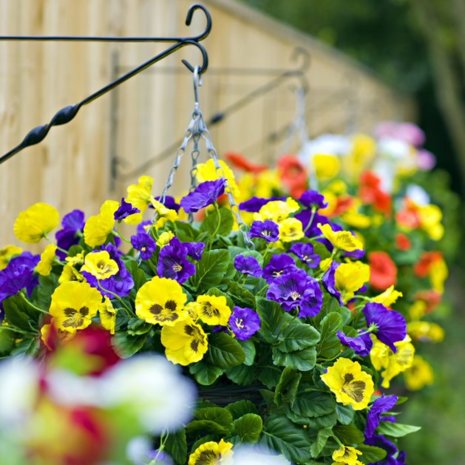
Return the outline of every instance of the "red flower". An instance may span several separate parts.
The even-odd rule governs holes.
[[[439,292],[432,290],[424,290],[418,291],[415,295],[415,299],[423,301],[427,305],[425,310],[427,314],[431,312],[441,303],[442,296]]]
[[[425,252],[421,255],[420,259],[415,266],[414,269],[415,274],[419,277],[424,277],[428,276],[429,272],[435,261],[443,259],[441,252],[434,251],[432,252]]]
[[[406,251],[410,249],[411,247],[411,242],[409,238],[406,234],[400,233],[398,233],[395,238],[397,250],[398,249],[402,251]]]
[[[395,284],[397,279],[397,267],[387,252],[380,251],[376,251],[368,254],[370,269],[370,284],[374,289],[382,291]]]
[[[299,198],[307,188],[308,173],[305,168],[300,162],[296,156],[292,155],[283,155],[278,162],[277,169],[281,180],[288,190],[291,195],[296,198]]]
[[[237,153],[229,152],[225,153],[225,157],[234,167],[242,170],[248,172],[254,173],[256,174],[266,170],[268,166],[264,165],[258,165],[254,164],[247,159],[242,155]]]
[[[341,215],[350,209],[354,202],[352,197],[350,196],[340,196],[342,197],[338,197],[334,211],[331,212],[331,217],[335,216],[339,216]]]
[[[379,177],[373,173],[368,171],[362,174],[361,179],[360,191],[359,193],[360,197],[364,203],[372,205],[378,211],[387,215],[391,213],[392,205],[392,200],[390,195],[382,190],[380,186],[381,182]]]
[[[406,199],[404,208],[396,214],[396,219],[399,225],[403,226],[410,229],[415,229],[419,227],[421,223],[417,205],[407,199]]]

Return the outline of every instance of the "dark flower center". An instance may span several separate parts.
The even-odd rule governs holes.
[[[363,400],[363,396],[366,385],[364,381],[354,381],[354,377],[351,373],[344,374],[344,383],[342,389],[342,391],[357,402],[361,402]]]
[[[84,319],[89,313],[88,307],[84,306],[78,310],[68,307],[63,310],[64,314],[68,317],[63,323],[63,327],[69,327],[78,328],[84,324]]]

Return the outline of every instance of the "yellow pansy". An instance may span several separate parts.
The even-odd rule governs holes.
[[[231,314],[231,310],[227,303],[226,297],[222,296],[201,295],[196,298],[197,307],[195,309],[199,318],[208,325],[214,325],[227,326]]]
[[[76,270],[74,266],[67,264],[63,267],[63,269],[58,281],[59,284],[70,281],[76,281],[80,282],[85,280],[83,276],[80,272]]]
[[[155,214],[154,224],[156,228],[160,228],[164,226],[168,221],[174,222],[174,221],[178,220],[178,214],[175,210],[167,208],[164,204],[154,199],[151,204],[155,210],[156,216]]]
[[[173,363],[186,366],[199,361],[203,358],[208,349],[208,343],[207,336],[201,326],[193,321],[189,317],[184,319],[175,321],[171,326],[163,326],[161,333],[161,342],[165,349],[166,358]]]
[[[320,180],[325,181],[335,177],[340,171],[340,162],[338,157],[334,155],[330,154],[315,154],[312,159],[313,168],[317,178]]]
[[[330,267],[333,261],[334,260],[330,257],[323,260],[322,259],[319,266],[322,271],[327,271]]]
[[[22,250],[21,248],[13,245],[8,245],[0,249],[0,270],[5,269],[11,259],[12,258],[17,255],[21,254]]]
[[[296,218],[288,218],[279,223],[279,239],[283,242],[290,242],[299,240],[304,237],[304,232],[302,227],[302,223]]]
[[[323,381],[336,396],[336,401],[345,405],[351,405],[354,410],[361,410],[367,408],[374,391],[374,386],[373,381],[370,375],[363,371],[360,364],[349,359],[343,358],[339,358],[332,366],[328,368],[326,373],[320,376]]]
[[[363,244],[361,240],[348,231],[334,231],[329,224],[325,224],[319,226],[322,233],[325,238],[330,241],[333,246],[341,250],[345,251],[350,252],[363,249]]]
[[[232,443],[225,442],[222,438],[219,443],[211,441],[201,444],[189,457],[188,465],[221,465],[226,462],[222,459],[228,458],[232,453]]]
[[[365,229],[371,226],[372,220],[370,216],[360,213],[359,210],[361,204],[360,200],[355,200],[349,209],[341,215],[341,219],[349,226],[361,229]]]
[[[48,244],[45,248],[41,255],[40,260],[36,267],[36,272],[43,276],[47,276],[51,273],[53,261],[54,261],[57,248],[57,246],[53,244]]]
[[[431,366],[424,358],[419,355],[415,355],[413,362],[411,367],[404,372],[404,377],[407,389],[414,391],[419,390],[423,388],[427,385],[433,384],[434,380],[434,374],[433,370]]]
[[[19,214],[14,224],[14,233],[17,239],[27,243],[37,243],[43,238],[59,224],[60,217],[56,208],[48,204],[39,202],[34,204]]]
[[[441,326],[436,323],[424,321],[414,321],[407,324],[407,332],[413,339],[421,341],[434,342],[441,342],[444,338],[444,330]]]
[[[104,300],[99,309],[100,322],[103,328],[110,332],[110,334],[115,334],[116,318],[116,309],[114,308],[112,302],[106,296]]]
[[[58,329],[72,333],[76,332],[76,330],[83,329],[89,326],[101,305],[102,299],[100,292],[85,282],[78,282],[70,281],[60,284],[53,292],[49,311],[53,318]]]
[[[278,200],[269,202],[261,207],[258,213],[253,216],[256,221],[263,221],[270,220],[279,223],[283,221],[289,217],[293,213],[299,210],[299,206],[297,202],[293,199],[289,197],[286,201]]]
[[[394,285],[389,286],[384,292],[371,299],[372,302],[379,303],[387,307],[389,307],[393,304],[398,300],[398,298],[403,296],[403,293],[396,290],[395,291]]]
[[[351,262],[340,264],[335,271],[335,280],[336,288],[341,292],[344,302],[346,302],[352,298],[355,292],[361,288],[365,283],[369,281],[370,273],[370,266],[359,261],[355,262]]]
[[[116,261],[112,259],[107,251],[102,251],[98,252],[93,252],[86,255],[84,264],[80,271],[82,272],[84,271],[89,273],[93,276],[99,280],[103,280],[113,276],[118,273],[119,269],[118,265]]]
[[[415,353],[415,348],[411,342],[411,338],[408,336],[402,341],[394,343],[397,350],[395,353],[386,345],[380,341],[373,335],[374,345],[370,352],[370,358],[374,368],[378,371],[385,370],[380,373],[383,379],[382,384],[382,388],[389,388],[391,380],[400,373],[403,372],[412,366]]]
[[[101,206],[99,214],[89,217],[84,227],[84,240],[87,245],[91,247],[96,247],[103,244],[107,240],[108,236],[113,230],[115,223],[114,214],[119,207],[118,202],[111,200],[106,200]]]
[[[81,252],[73,256],[67,256],[65,259],[66,263],[70,265],[75,266],[81,265],[83,264],[85,259],[84,254],[84,252]]]
[[[240,198],[241,194],[235,179],[234,173],[228,165],[222,160],[218,160],[219,169],[216,168],[215,163],[213,159],[209,159],[207,162],[198,164],[195,173],[196,178],[199,183],[216,180],[220,178],[226,178],[226,191],[231,193],[236,201]]]
[[[166,278],[155,277],[140,287],[137,293],[135,301],[136,313],[139,318],[151,324],[159,324],[163,326],[171,326],[176,324],[177,320],[184,318],[186,315],[184,308],[187,298],[178,282],[174,280]]]
[[[172,238],[175,236],[173,232],[171,231],[167,231],[160,234],[160,235],[156,241],[157,246],[161,249],[162,248],[167,245],[168,245]]]
[[[427,304],[425,301],[421,300],[417,300],[409,307],[408,312],[409,318],[413,320],[417,320],[422,318],[427,312]]]
[[[127,192],[126,201],[136,208],[140,210],[141,214],[145,212],[153,199],[152,193],[153,183],[154,181],[152,177],[145,175],[138,178],[138,184],[132,184],[127,187]]]
[[[350,446],[341,445],[340,447],[333,452],[332,457],[335,463],[339,464],[350,465],[357,465],[361,462],[358,461],[358,456],[363,454],[362,452],[355,448]]]
[[[337,207],[338,201],[338,196],[334,193],[329,190],[326,190],[321,193],[324,195],[325,202],[327,203],[327,207],[319,209],[319,212],[321,215],[330,216],[334,213]]]

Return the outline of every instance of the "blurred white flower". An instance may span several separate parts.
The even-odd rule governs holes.
[[[233,447],[233,454],[226,460],[225,465],[261,465],[259,464],[268,465],[292,465],[283,455],[276,455],[276,452],[272,452],[263,446],[241,445]]]
[[[330,154],[343,157],[349,153],[351,146],[351,142],[348,136],[328,134],[324,134],[314,139],[307,141],[299,153],[299,158],[301,162],[307,166],[315,154]]]
[[[105,373],[101,379],[104,384],[105,403],[109,406],[124,405],[131,409],[138,417],[143,427],[152,434],[158,434],[165,430],[174,430],[182,426],[191,418],[196,398],[196,393],[193,383],[182,375],[179,369],[160,356],[151,354],[152,355],[141,355],[121,362]]]
[[[390,138],[381,138],[378,143],[378,150],[380,155],[386,157],[397,159],[402,159],[406,158],[410,155],[411,151],[411,146],[407,143],[401,140]]]
[[[408,184],[406,191],[406,197],[412,200],[418,205],[426,205],[430,204],[430,198],[428,194],[421,186],[414,184]]]
[[[22,421],[26,420],[33,410],[38,393],[39,387],[39,368],[37,363],[31,359],[20,357],[14,357],[0,363],[0,429],[5,428],[12,429],[21,426]]]

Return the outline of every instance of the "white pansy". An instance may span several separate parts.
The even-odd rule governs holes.
[[[430,198],[428,194],[421,186],[414,184],[408,184],[406,191],[406,197],[412,200],[418,205],[426,205],[430,204]]]
[[[292,465],[283,455],[276,455],[276,452],[272,452],[262,446],[257,446],[239,445],[233,448],[233,454],[226,461],[225,465],[255,465],[259,464],[274,465]]]

